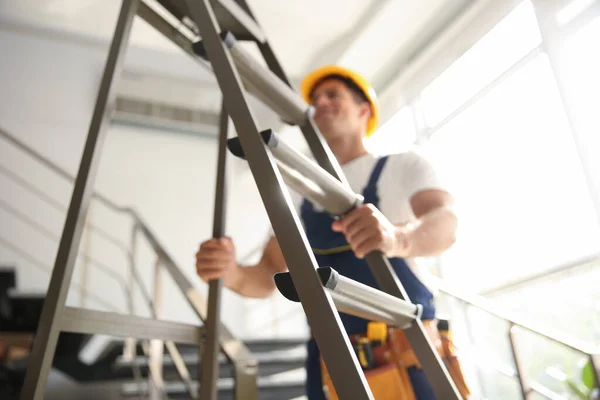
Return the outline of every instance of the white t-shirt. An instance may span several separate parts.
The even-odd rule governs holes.
[[[395,225],[407,223],[415,219],[410,203],[411,197],[418,192],[427,189],[438,189],[445,190],[433,168],[432,164],[424,157],[415,151],[409,151],[390,155],[382,171],[377,184],[377,193],[379,200],[378,209]],[[378,157],[372,154],[367,154],[341,166],[342,170],[354,192],[361,194],[366,186],[377,161]],[[302,200],[297,196],[293,196],[298,212]],[[316,211],[321,209],[315,205]]]
[[[410,202],[411,197],[420,191],[431,189],[446,190],[430,161],[416,151],[408,151],[389,155],[378,181],[377,186],[377,193],[379,200],[378,208],[387,219],[394,225],[404,224],[416,220]],[[368,182],[371,174],[379,157],[373,154],[367,154],[340,166],[352,190],[361,195]],[[432,288],[421,268],[427,263],[427,259],[406,259],[407,263],[424,284]],[[291,197],[301,218],[300,209],[303,200],[301,196],[290,190]],[[314,205],[315,210],[321,210],[318,205]]]

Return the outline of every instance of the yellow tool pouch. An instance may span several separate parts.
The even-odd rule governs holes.
[[[376,367],[370,370],[364,371],[367,381],[375,399],[380,400],[403,400],[407,399],[414,400],[415,398],[406,369],[401,370],[392,363],[385,365]],[[337,400],[338,397],[330,377],[323,361],[321,360],[322,373],[323,379],[323,388],[327,399],[332,400]]]
[[[373,347],[374,366],[364,371],[365,376],[375,400],[415,400],[415,396],[407,369],[413,367],[421,368],[421,367],[402,330],[395,328],[389,328],[386,342]],[[455,354],[451,337],[447,331],[439,332],[435,321],[423,321],[425,329],[444,362],[463,399],[468,399],[469,391],[458,360]],[[321,360],[323,387],[327,399],[332,400],[338,399],[334,386],[323,360]],[[353,345],[361,340],[361,335],[351,335],[350,340]]]
[[[470,391],[464,376],[461,365],[455,351],[454,344],[450,332],[446,330],[440,330],[440,336],[442,347],[442,351],[441,356],[451,377],[463,399],[468,399],[470,395]]]

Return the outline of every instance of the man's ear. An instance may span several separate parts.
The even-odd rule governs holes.
[[[366,116],[367,119],[371,117],[372,113],[370,105],[368,102],[364,102],[360,104],[360,115],[363,116],[363,115]]]

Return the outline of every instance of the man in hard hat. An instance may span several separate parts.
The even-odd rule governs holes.
[[[416,152],[407,152],[380,158],[372,154],[364,147],[363,139],[373,133],[377,126],[378,108],[376,96],[367,81],[353,71],[336,66],[327,66],[310,73],[301,84],[301,95],[315,108],[314,120],[339,163],[352,189],[364,196],[364,204],[337,221],[306,199],[297,210],[319,265],[332,267],[346,277],[373,287],[378,287],[364,258],[366,254],[376,250],[383,252],[389,259],[412,302],[423,305],[422,319],[429,331],[434,330],[433,320],[435,315],[432,292],[421,282],[414,258],[439,255],[454,243],[457,219],[451,208],[452,197],[441,184],[431,164]],[[237,264],[234,244],[229,238],[211,239],[202,243],[197,254],[197,273],[205,282],[222,276],[224,286],[243,296],[257,298],[269,297],[276,288],[273,277],[275,273],[287,271],[286,263],[274,235],[267,243],[260,261],[255,266],[243,267]],[[315,342],[312,338],[308,343],[307,376],[307,395],[310,400],[324,399],[323,380],[319,351]],[[421,369],[416,364],[406,371],[415,396],[420,399],[435,399],[433,393]],[[340,316],[348,335],[364,334],[369,321],[341,312]]]

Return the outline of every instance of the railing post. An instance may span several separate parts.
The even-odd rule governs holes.
[[[234,363],[234,377],[235,381],[234,392],[234,400],[258,400],[257,370],[257,366],[255,362],[251,362],[244,361]]]
[[[595,353],[597,354],[590,354],[590,361],[594,375],[595,383],[595,387],[599,389],[600,391],[600,353]]]
[[[134,315],[135,313],[135,304],[134,300],[136,287],[135,280],[136,259],[137,247],[137,222],[133,221],[133,226],[131,230],[130,247],[128,257],[128,290],[126,295],[129,314]],[[133,362],[135,360],[137,353],[136,349],[137,343],[135,338],[130,337],[125,340],[123,355],[125,360]]]
[[[89,283],[88,275],[90,264],[90,259],[83,256],[81,264],[82,268],[81,271],[80,284],[81,288],[80,293],[80,307],[85,308],[87,304],[88,285]],[[90,254],[91,242],[92,235],[89,229],[89,222],[91,218],[93,207],[91,207],[86,218],[86,222],[84,230],[85,231],[84,235],[83,254]]]
[[[513,359],[518,376],[518,377],[523,400],[527,400],[531,390],[530,380],[525,369],[521,355],[518,349],[517,336],[516,331],[516,327],[512,322],[509,326],[508,334],[509,342],[510,342]]]
[[[137,221],[133,220],[132,223],[133,225],[131,231],[129,252],[128,253],[128,262],[129,266],[128,271],[128,284],[126,296],[127,300],[128,310],[131,315],[135,315],[135,303],[134,301],[136,289],[137,247],[137,238],[138,226]],[[142,376],[140,367],[137,361],[137,340],[133,337],[129,337],[124,340],[123,356],[124,360],[131,363],[135,381],[138,383],[138,389],[139,393],[142,393]]]
[[[164,344],[163,340],[157,339],[151,339],[149,349],[149,380],[148,384],[150,397],[151,400],[162,400],[162,396],[164,392],[163,367]],[[153,310],[155,319],[159,319],[162,312],[162,277],[161,258],[157,256],[154,273]]]
[[[52,275],[44,304],[21,395],[22,400],[42,400],[55,352],[61,327],[60,322],[72,276],[87,212],[91,198],[93,185],[100,160],[100,155],[106,134],[106,122],[108,118],[108,106],[114,97],[113,89],[116,77],[120,74],[128,41],[139,0],[124,0],[122,5],[113,36],[88,133],[63,230],[61,242],[58,250]]]
[[[198,393],[194,391],[193,384],[189,371],[178,349],[173,341],[166,341],[165,346],[169,354],[172,359],[180,378],[184,383],[189,394],[190,394],[190,398],[194,400],[198,398]]]
[[[464,320],[465,328],[468,342],[471,349],[475,347],[475,342],[468,311],[469,304],[461,299],[456,299],[460,305]],[[480,368],[478,367],[476,362],[472,362],[475,369],[474,373],[475,373],[478,385],[477,390],[479,390],[479,394],[483,397],[485,390],[483,383],[483,379]],[[473,386],[471,389],[474,390]]]

